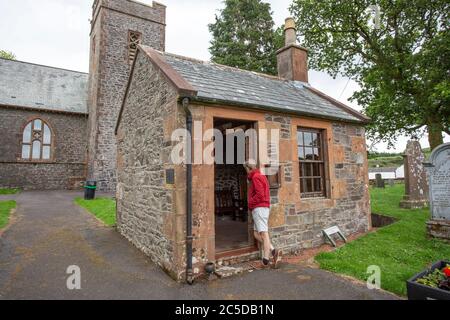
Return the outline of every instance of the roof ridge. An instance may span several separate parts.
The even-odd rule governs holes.
[[[241,68],[229,66],[211,61],[207,61],[189,57],[167,52],[165,52],[157,51],[159,52],[163,55],[171,56],[180,59],[203,64],[207,64],[230,69],[246,73],[249,73],[269,78],[269,79],[282,81],[285,82],[291,82],[291,81],[283,79],[278,76],[276,76],[259,72],[247,70]]]
[[[90,74],[85,72],[73,70],[59,67],[55,67],[41,64],[29,62],[18,60],[14,60],[2,58],[0,56],[0,60],[1,60],[14,63],[20,63],[24,64],[31,65],[48,68],[50,69],[61,70],[70,72],[83,74],[88,75]]]

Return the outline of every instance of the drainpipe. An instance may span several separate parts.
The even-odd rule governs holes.
[[[186,253],[187,257],[186,266],[186,280],[188,284],[192,285],[194,281],[193,272],[193,245],[192,222],[192,131],[192,127],[193,123],[192,114],[189,108],[190,98],[183,98],[182,105],[185,111],[186,115],[186,124],[190,139],[187,144],[186,156],[187,160],[186,167],[187,171],[186,188],[187,213],[186,240]]]

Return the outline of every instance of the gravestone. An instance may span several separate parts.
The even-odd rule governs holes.
[[[379,188],[385,188],[385,182],[383,178],[382,180],[382,175],[380,174],[376,174],[376,187]]]
[[[408,209],[423,208],[428,204],[428,198],[429,190],[426,172],[424,166],[425,157],[422,151],[419,141],[416,140],[412,140],[407,143],[407,147],[403,156],[404,160],[405,174],[405,195],[403,200],[400,204],[400,207]]]
[[[446,143],[436,148],[431,154],[429,162],[424,164],[426,169],[429,181],[430,189],[429,197],[430,201],[431,219],[427,224],[427,229],[429,236],[443,239],[450,240],[450,143]]]

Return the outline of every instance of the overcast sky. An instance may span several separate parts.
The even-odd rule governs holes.
[[[92,0],[0,0],[0,49],[11,51],[16,55],[18,60],[80,71],[88,72],[89,42],[89,31]],[[222,0],[192,0],[188,1],[174,0],[159,0],[167,6],[167,28],[166,51],[208,61],[210,56],[208,51],[210,36],[207,25],[214,22],[214,18],[219,9],[223,7]],[[321,72],[310,71],[310,84],[333,97],[359,110],[359,105],[346,101],[358,87],[355,83],[343,78],[334,79]],[[276,24],[281,25],[285,18],[289,16],[288,8],[292,0],[267,0],[271,3]],[[394,151],[402,152],[406,145],[407,138],[401,138]],[[386,146],[380,144],[375,148],[380,151],[386,151]],[[428,147],[426,136],[422,142],[422,147]],[[145,0],[140,2],[150,4],[151,0]]]

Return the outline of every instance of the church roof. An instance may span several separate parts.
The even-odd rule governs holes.
[[[0,105],[41,110],[87,114],[88,110],[87,103],[88,74],[84,73],[23,62],[0,59]]]
[[[177,77],[179,82],[183,82],[185,86],[191,88],[193,100],[220,104],[220,103],[279,112],[352,122],[363,123],[370,121],[366,116],[333,99],[313,88],[308,84],[296,81],[288,81],[280,78],[221,65],[209,62],[200,61],[167,53],[156,51],[148,47],[140,46],[154,62],[156,62],[169,78]]]

